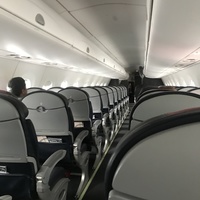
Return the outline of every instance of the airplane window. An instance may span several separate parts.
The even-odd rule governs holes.
[[[193,80],[191,80],[190,83],[191,86],[196,86]]]
[[[7,85],[6,89],[9,93],[11,90]]]
[[[47,90],[53,86],[53,85],[51,81],[48,81],[45,83],[46,84],[41,87],[46,90]]]
[[[31,86],[31,81],[30,80],[25,78],[26,88],[30,88]]]
[[[90,84],[92,85],[89,86],[95,86],[95,83],[94,82]]]
[[[64,88],[68,87],[68,82],[67,81],[63,81],[61,84],[61,87]]]
[[[72,85],[75,87],[79,87],[79,83],[77,82],[76,82]]]

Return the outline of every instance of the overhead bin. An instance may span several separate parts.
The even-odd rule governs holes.
[[[1,25],[0,42],[0,50],[1,48],[0,56],[4,56],[29,62],[75,71],[88,74],[93,74],[111,78],[124,79],[128,79],[128,73],[114,60],[107,55],[87,38],[43,2],[39,0],[32,1],[24,0],[13,1],[9,0],[3,0],[0,4],[0,21]],[[19,34],[11,34],[14,32]]]

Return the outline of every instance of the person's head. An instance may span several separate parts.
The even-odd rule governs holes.
[[[26,95],[27,93],[26,85],[25,80],[21,77],[15,77],[13,78],[9,81],[8,86],[10,88],[10,92],[17,97],[22,97]]]

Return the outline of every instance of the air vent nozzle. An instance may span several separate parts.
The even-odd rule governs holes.
[[[41,25],[44,26],[45,24],[45,22],[43,16],[41,14],[37,14],[35,18],[35,21]]]

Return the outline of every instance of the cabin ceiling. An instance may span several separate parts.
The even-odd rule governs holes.
[[[199,63],[200,59],[200,14],[199,10],[200,6],[200,0],[153,0],[153,6],[151,23],[149,39],[149,43],[146,62],[145,67],[145,74],[149,77],[153,78],[166,76],[166,75],[175,73],[181,70],[187,69],[195,64]]]
[[[79,1],[65,0],[42,0],[57,12],[61,16],[92,41],[107,54],[111,57],[123,67],[128,73],[135,71],[140,66],[144,66],[145,53],[146,35],[147,9],[147,4],[146,0],[83,0]]]
[[[187,68],[200,62],[200,28],[199,24],[200,14],[199,10],[200,6],[200,1],[196,0],[123,0],[83,0],[79,1],[63,0],[43,0],[80,31],[86,35],[101,48],[117,61],[129,73],[134,71],[140,66],[144,66],[144,75],[150,78],[160,78]]]
[[[187,68],[199,63],[200,61],[200,28],[199,24],[200,14],[199,10],[200,6],[200,1],[196,0],[94,0],[28,0],[2,0],[0,4],[2,21],[6,16],[6,21],[1,22],[0,53],[7,54],[5,47],[8,41],[18,42],[24,49],[31,52],[31,57],[33,60],[36,56],[35,49],[40,50],[40,53],[50,58],[60,59],[66,65],[70,67],[74,65],[82,70],[87,70],[87,73],[95,73],[94,70],[97,69],[101,75],[105,74],[111,78],[127,78],[127,73],[132,73],[141,66],[144,66],[144,73],[146,77],[153,78],[160,78]],[[39,25],[35,20],[36,13],[42,13],[46,22],[44,26]],[[11,20],[10,26],[6,23]],[[11,33],[17,31],[17,35]],[[34,36],[35,40],[30,41]],[[28,11],[32,8],[32,12]],[[41,46],[42,42],[46,42]]]

